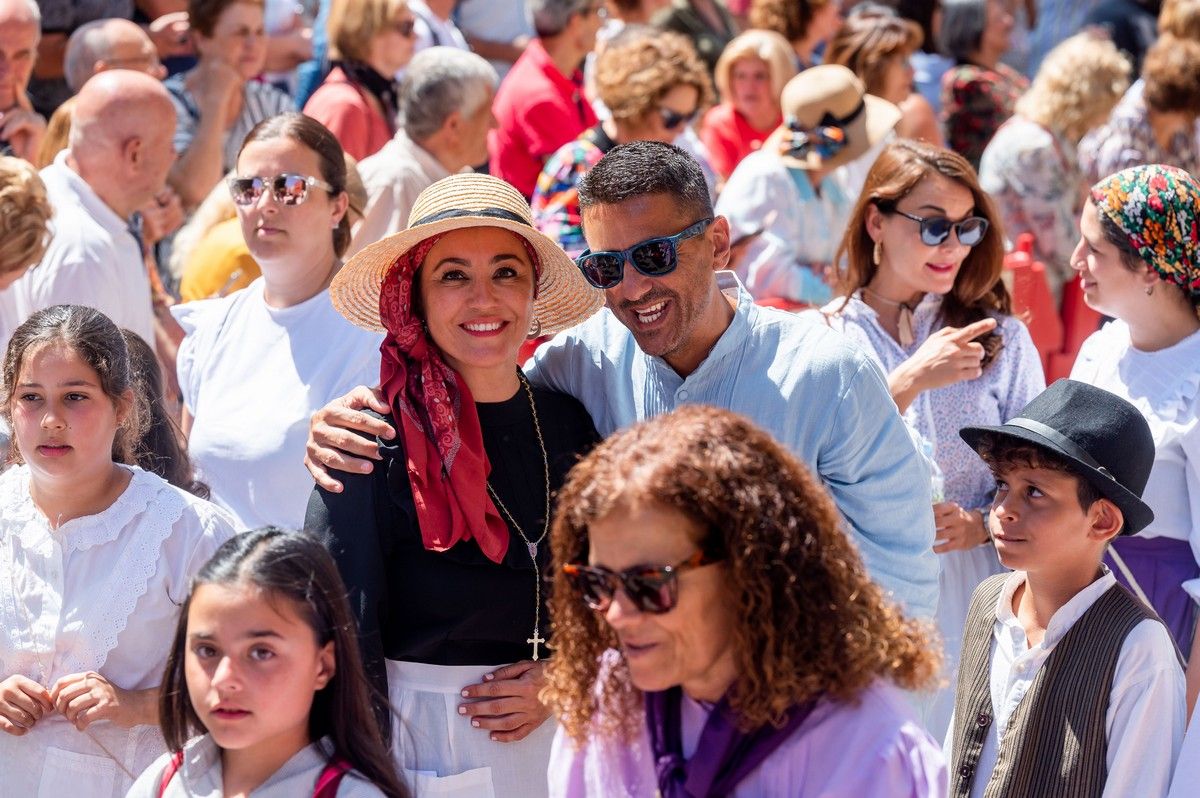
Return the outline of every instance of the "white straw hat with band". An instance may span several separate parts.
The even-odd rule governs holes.
[[[441,179],[421,192],[410,214],[408,228],[364,248],[354,255],[336,274],[329,289],[333,306],[355,326],[377,331],[385,330],[380,320],[379,299],[382,282],[398,258],[421,241],[453,230],[486,226],[503,228],[523,237],[538,255],[541,270],[529,336],[549,335],[576,325],[598,311],[604,304],[603,293],[589,285],[576,265],[558,244],[533,227],[529,205],[518,191],[505,181],[484,174],[462,173]]]
[[[903,115],[898,107],[886,100],[866,93],[863,82],[849,69],[841,65],[819,65],[802,71],[785,85],[781,98],[784,126],[774,132],[764,146],[780,153],[787,165],[804,169],[833,168],[849,162],[864,154],[891,132]],[[832,127],[843,136],[838,150],[822,159],[814,140],[821,131]],[[804,146],[811,141],[815,144],[811,148]]]

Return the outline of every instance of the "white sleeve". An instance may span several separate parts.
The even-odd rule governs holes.
[[[1104,798],[1127,798],[1131,796],[1162,796],[1166,794],[1182,743],[1186,721],[1184,676],[1171,635],[1160,621],[1147,619],[1138,624],[1124,640],[1115,674],[1106,718],[1108,775],[1103,794]]]
[[[1200,785],[1200,702],[1193,714],[1178,759],[1178,766],[1173,778],[1171,790],[1167,798],[1195,798],[1197,785]]]
[[[126,794],[126,798],[159,798],[159,790],[164,771],[172,756],[169,752],[159,757],[145,770],[140,774]]]
[[[1200,423],[1193,422],[1192,427],[1183,435],[1181,442],[1184,458],[1184,474],[1186,490],[1186,508],[1189,514],[1187,525],[1189,532],[1189,541],[1194,559],[1200,564]],[[1196,602],[1200,603],[1200,579],[1190,579],[1183,582],[1183,588]]]

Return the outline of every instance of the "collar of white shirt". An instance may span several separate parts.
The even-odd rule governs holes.
[[[1102,576],[1075,595],[1054,614],[1038,647],[1048,654],[1082,616],[1116,581],[1110,570],[1102,564]],[[999,639],[1006,633],[1013,643],[1013,648],[1017,653],[1029,648],[1023,626],[1012,610],[1013,597],[1017,588],[1026,582],[1026,573],[1017,571],[1010,574],[1005,582],[996,606],[995,636]]]
[[[40,174],[45,183],[53,205],[58,208],[67,203],[75,204],[113,236],[114,241],[120,241],[122,236],[130,234],[128,220],[123,219],[99,197],[87,182],[67,164],[67,150],[62,150],[56,157],[53,163],[42,170]]]

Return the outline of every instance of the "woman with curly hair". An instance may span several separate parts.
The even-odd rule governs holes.
[[[842,24],[842,3],[838,0],[752,0],[749,15],[751,28],[774,31],[784,36],[792,44],[798,69],[803,70],[819,62],[815,55],[817,48],[829,40]]]
[[[574,468],[561,495],[551,539],[555,579],[551,602],[556,641],[543,694],[560,719],[548,776],[553,795],[702,796],[929,796],[945,794],[946,774],[939,748],[915,720],[901,691],[924,688],[938,668],[928,632],[904,615],[869,578],[831,500],[812,475],[765,432],[732,412],[694,404],[613,435]]]
[[[980,183],[996,202],[1010,241],[1026,231],[1035,234],[1034,250],[1039,260],[1045,264],[1050,285],[1056,296],[1072,277],[1071,253],[1078,238],[1077,222],[1082,209],[1085,181],[1080,167],[1077,148],[1082,137],[1105,120],[1129,85],[1130,63],[1109,39],[1082,32],[1055,47],[1043,60],[1032,85],[1016,104],[1016,113],[1002,125],[982,154],[979,172]]]
[[[933,446],[930,454],[944,476],[941,495],[932,495],[941,565],[939,606],[937,613],[951,686],[961,645],[963,625],[975,586],[1001,569],[985,523],[996,486],[991,473],[956,433],[969,424],[997,424],[1017,414],[1045,385],[1040,359],[1025,325],[1012,315],[1011,299],[1001,277],[1004,244],[995,209],[964,158],[949,150],[903,139],[887,146],[872,166],[840,247],[839,297],[825,308],[847,335],[875,354],[901,414]],[[953,689],[940,690],[926,709],[926,727],[937,736],[945,731],[953,709]]]
[[[689,40],[678,34],[661,32],[645,26],[626,26],[604,46],[596,61],[595,87],[599,99],[609,111],[608,117],[563,146],[548,159],[538,179],[531,202],[535,226],[574,257],[586,249],[576,186],[583,175],[614,147],[637,139],[672,143],[712,101],[712,88],[706,69]]]

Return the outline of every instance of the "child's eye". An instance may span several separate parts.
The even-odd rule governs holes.
[[[1008,487],[1007,483],[1002,480],[997,479],[995,486],[995,492],[998,494],[1002,492],[1007,491]]]
[[[194,647],[193,652],[196,657],[202,659],[210,658],[216,655],[215,648],[209,645],[200,644]]]
[[[268,648],[259,646],[249,650],[250,658],[257,661],[265,661],[275,656],[273,651]]]
[[[40,397],[34,393],[25,393],[18,396],[19,400],[23,402],[33,402],[39,400]]]
[[[1042,491],[1034,485],[1029,485],[1026,490],[1027,495],[1033,498],[1038,498],[1044,495]]]
[[[65,398],[70,401],[78,401],[85,400],[89,398],[86,394],[78,393],[72,393],[66,394]]]

